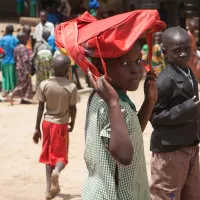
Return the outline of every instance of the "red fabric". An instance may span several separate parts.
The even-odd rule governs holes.
[[[102,20],[98,20],[90,15],[87,11],[81,16],[74,20],[63,23],[57,26],[56,31],[56,44],[59,49],[65,49],[68,54],[70,55],[77,65],[81,67],[86,74],[88,70],[88,67],[95,76],[99,76],[97,69],[90,63],[86,57],[88,52],[85,50],[89,50],[90,57],[113,58],[120,57],[129,51],[137,39],[141,37],[147,37],[147,41],[149,45],[149,49],[152,49],[152,33],[157,32],[163,30],[166,26],[164,22],[160,21],[159,15],[156,10],[139,10],[130,12],[118,15]],[[106,75],[106,69],[104,69],[105,73]],[[150,58],[153,56],[149,56]]]
[[[3,54],[4,52],[4,51],[0,46],[0,54]]]
[[[55,167],[56,162],[60,161],[66,164],[68,163],[68,154],[69,140],[68,125],[66,124],[55,124],[44,120],[42,125],[43,137],[42,152],[40,156],[39,162],[47,164],[53,167]]]

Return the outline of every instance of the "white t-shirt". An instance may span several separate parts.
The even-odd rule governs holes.
[[[34,36],[34,38],[38,41],[42,40],[42,36],[43,30],[47,30],[50,31],[51,35],[54,35],[54,27],[53,23],[49,22],[46,22],[44,26],[43,27],[42,23],[40,23],[36,26]]]

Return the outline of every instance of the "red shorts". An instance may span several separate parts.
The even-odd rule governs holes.
[[[69,140],[68,125],[66,124],[55,124],[44,120],[42,125],[43,137],[42,152],[40,156],[39,162],[47,164],[53,167],[55,167],[56,163],[59,161],[60,161],[66,164],[68,163],[68,154]]]

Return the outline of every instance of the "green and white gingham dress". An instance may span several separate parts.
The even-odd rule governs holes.
[[[107,148],[109,144],[110,132],[111,131],[107,105],[105,103],[96,93],[92,99],[89,108],[87,116],[86,125],[86,147],[84,156],[88,171],[88,174],[85,181],[82,197],[82,200],[150,200],[150,195],[144,153],[143,142],[143,138],[141,129],[138,118],[136,113],[127,102],[120,100],[121,111],[123,112],[124,116],[129,132],[133,145],[134,150],[133,161],[130,166],[124,166],[120,164],[114,159],[112,157]],[[118,168],[118,185],[115,184],[115,177],[116,165]]]

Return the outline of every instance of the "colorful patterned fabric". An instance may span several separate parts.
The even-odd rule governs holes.
[[[34,63],[36,71],[37,82],[36,83],[37,87],[43,80],[47,80],[50,77],[51,73],[51,66],[53,59],[53,55],[51,51],[51,49],[47,42],[43,41],[38,41],[40,42],[37,42],[34,48],[34,53],[33,51],[34,59]]]
[[[17,46],[14,52],[14,55],[16,63],[16,69],[22,69],[26,72],[25,73],[29,75],[31,72],[30,57],[29,52],[27,47],[26,49],[26,46],[22,44],[21,44]]]
[[[88,172],[85,182],[82,196],[82,200],[150,200],[150,195],[145,162],[142,132],[136,112],[131,107],[127,102],[120,100],[121,111],[123,112],[125,121],[129,131],[130,137],[132,141],[134,150],[133,161],[130,166],[124,166],[115,161],[107,149],[109,145],[110,133],[111,131],[107,104],[96,94],[92,98],[89,108],[88,106],[86,125],[86,147],[84,156]],[[117,186],[115,180],[116,176],[116,169],[118,169],[118,184]]]
[[[161,46],[158,44],[154,44],[152,48],[152,66],[155,72],[159,74],[165,67],[166,66],[164,56],[162,52]],[[142,55],[142,60],[145,60],[143,61],[148,62],[148,46],[149,45],[145,44],[142,49],[143,57]]]
[[[25,73],[26,72],[22,69],[17,69],[18,81],[17,85],[12,94],[12,97],[20,98],[25,99],[23,98],[27,99],[31,99],[33,96],[32,84],[31,77]]]
[[[39,51],[35,60],[35,64],[37,80],[37,85],[39,85],[43,80],[47,80],[50,77],[51,73],[51,65],[53,60],[53,56],[50,50],[42,50],[40,51]]]
[[[31,75],[31,66],[29,52],[25,45],[21,44],[17,46],[14,52],[14,54],[16,62],[16,66],[18,78],[18,82],[16,87],[12,95],[14,97],[24,98],[28,98],[29,99],[33,97],[32,85],[31,80],[30,73]]]

